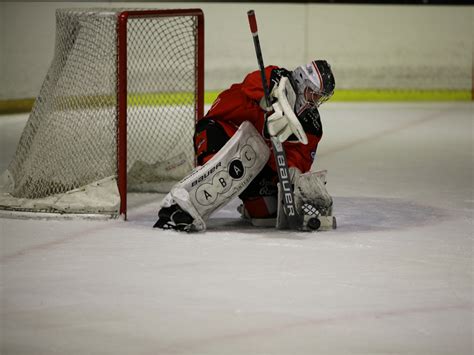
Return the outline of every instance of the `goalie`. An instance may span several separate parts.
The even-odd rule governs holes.
[[[248,74],[243,81],[220,93],[208,112],[196,125],[194,144],[198,166],[191,174],[175,185],[162,202],[157,221],[154,227],[187,231],[201,231],[206,229],[206,221],[212,213],[238,195],[243,203],[239,210],[242,216],[256,226],[274,226],[282,230],[286,227],[275,161],[271,153],[270,135],[275,136],[283,143],[293,184],[296,207],[302,219],[301,230],[330,229],[335,228],[335,220],[332,216],[332,200],[325,187],[325,173],[310,171],[323,132],[318,107],[332,96],[335,88],[335,80],[330,65],[324,60],[316,60],[290,71],[276,66],[267,66],[265,70],[273,102],[269,108],[266,104],[259,70]]]

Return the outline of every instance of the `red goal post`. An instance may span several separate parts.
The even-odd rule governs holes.
[[[148,17],[191,16],[195,16],[197,20],[195,63],[196,77],[196,87],[195,91],[196,101],[195,109],[196,121],[204,115],[204,15],[201,9],[169,9],[167,10],[145,10],[123,11],[117,18],[117,36],[118,58],[117,72],[118,84],[117,96],[118,108],[118,171],[118,185],[121,201],[120,212],[126,219],[127,201],[127,27],[129,20]]]

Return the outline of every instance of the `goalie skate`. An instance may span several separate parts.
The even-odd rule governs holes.
[[[174,204],[169,207],[165,207],[160,210],[158,216],[160,217],[153,227],[155,228],[168,229],[172,229],[182,231],[190,231],[191,226],[193,221],[193,217],[182,209],[179,205]]]

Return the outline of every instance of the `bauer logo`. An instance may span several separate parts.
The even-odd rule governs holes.
[[[229,165],[229,174],[233,179],[237,180],[241,179],[244,174],[245,171],[244,168],[242,161],[241,161],[237,159],[235,160],[233,160]]]
[[[209,177],[213,177],[215,173],[222,164],[222,162],[218,162],[215,166],[211,167],[208,171],[204,173],[191,183],[192,188],[193,187],[199,183],[203,182],[203,181]]]

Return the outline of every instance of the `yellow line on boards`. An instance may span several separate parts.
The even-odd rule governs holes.
[[[335,95],[331,98],[331,102],[394,102],[439,101],[469,101],[473,100],[473,95],[471,90],[344,90],[336,90]],[[156,93],[136,94],[129,95],[129,104],[132,106],[158,106],[177,105],[185,103],[191,105],[194,99],[194,93]],[[33,105],[35,100],[30,97],[25,99],[14,99],[0,100],[0,114],[23,113],[31,111]],[[109,106],[114,104],[114,98],[103,96],[91,96],[89,97],[75,98],[75,108],[96,107]],[[205,104],[211,104],[217,97],[220,91],[206,91],[204,99]]]

